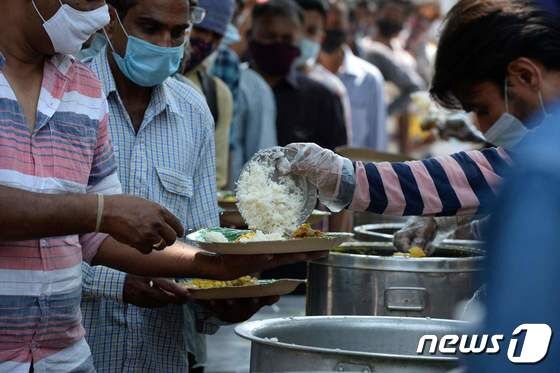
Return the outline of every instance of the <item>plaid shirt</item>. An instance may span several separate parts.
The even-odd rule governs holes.
[[[205,101],[194,89],[173,79],[166,80],[162,85],[155,87],[139,131],[135,132],[117,91],[104,50],[91,61],[91,67],[103,83],[109,106],[109,129],[112,137],[119,170],[119,176],[125,193],[143,197],[163,205],[179,218],[187,230],[219,225],[215,178],[213,120]],[[190,306],[172,305],[157,309],[144,309],[121,303],[125,274],[105,267],[90,267],[84,264],[85,269],[82,308],[88,341],[91,347],[95,365],[99,372],[185,372],[188,366],[187,351],[200,355],[203,342],[196,332],[194,309]]]
[[[28,191],[53,194],[106,192],[120,189],[115,162],[107,133],[107,104],[98,80],[87,67],[69,57],[57,55],[44,62],[42,86],[37,106],[36,124],[31,133],[15,94],[2,71],[6,61],[0,54],[0,184]],[[88,234],[0,243],[0,371],[29,372],[32,363],[35,372],[93,371],[90,351],[85,341],[80,312],[81,266],[82,257],[92,257],[106,235]]]
[[[222,44],[219,48],[211,70],[212,75],[216,76],[226,83],[232,94],[235,103],[237,101],[240,82],[241,69],[239,56],[231,50],[227,46]]]

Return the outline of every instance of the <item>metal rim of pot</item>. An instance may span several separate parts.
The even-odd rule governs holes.
[[[354,232],[357,236],[362,235],[367,237],[376,238],[391,242],[393,241],[393,234],[378,232],[380,230],[389,230],[393,229],[398,230],[404,227],[406,225],[403,223],[386,223],[382,224],[370,224],[358,226],[354,228]],[[442,242],[445,245],[450,245],[482,247],[484,243],[483,241],[475,240],[447,239]]]
[[[434,322],[443,322],[457,325],[457,330],[462,329],[466,330],[470,324],[464,321],[442,319],[406,317],[380,316],[305,316],[301,317],[296,317],[280,318],[246,322],[236,327],[234,332],[240,337],[246,339],[252,342],[267,345],[273,347],[297,351],[314,353],[346,355],[354,357],[369,358],[383,358],[401,360],[412,360],[416,361],[421,360],[436,362],[448,362],[459,361],[458,357],[433,356],[417,355],[402,355],[382,353],[377,353],[363,352],[339,349],[325,348],[285,343],[257,336],[256,334],[259,330],[278,323],[307,322],[317,320],[365,320],[370,319],[404,321],[403,320],[411,322],[421,320],[428,320]]]
[[[372,269],[382,271],[427,272],[431,273],[480,271],[482,267],[484,259],[484,250],[468,247],[463,247],[452,245],[438,245],[438,250],[461,251],[472,255],[471,256],[461,257],[425,257],[419,258],[356,254],[352,253],[336,252],[331,252],[328,257],[312,261],[310,263],[332,267],[356,269]],[[394,250],[392,243],[386,242],[349,242],[341,247],[349,247],[353,246],[377,248],[388,252]]]

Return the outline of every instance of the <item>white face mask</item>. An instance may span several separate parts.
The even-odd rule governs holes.
[[[525,127],[521,121],[514,116],[508,113],[505,113],[483,134],[487,142],[493,145],[502,147],[508,149],[510,149],[519,143],[530,131]]]
[[[527,134],[531,132],[519,119],[509,113],[509,106],[507,80],[506,81],[504,90],[505,104],[506,112],[483,134],[488,143],[508,149],[510,149],[519,143]],[[539,101],[545,117],[548,116],[541,93],[539,90]]]
[[[82,45],[97,31],[106,26],[110,21],[108,5],[105,5],[91,11],[82,11],[75,9],[59,0],[61,6],[52,18],[46,20],[39,11],[34,0],[31,1],[38,15],[43,21],[43,27],[47,33],[52,43],[55,53],[66,54],[74,54],[81,50]]]

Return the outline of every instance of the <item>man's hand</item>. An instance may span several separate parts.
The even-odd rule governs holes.
[[[123,296],[123,301],[143,308],[157,308],[172,304],[183,304],[189,300],[189,294],[186,289],[172,280],[159,278],[153,279],[127,274],[125,281]]]
[[[133,247],[145,254],[149,253],[153,250],[163,250],[164,248],[173,244],[178,236],[181,237],[184,235],[184,230],[179,220],[166,209],[155,203],[141,198],[123,195],[105,196],[105,205],[101,227],[101,232],[107,233],[117,240]]]
[[[288,254],[241,255],[216,255],[204,252],[197,252],[195,260],[203,263],[200,268],[207,268],[207,272],[200,277],[218,280],[230,280],[238,278],[242,276],[265,271],[273,268],[298,262],[315,260],[328,255],[328,252],[322,251],[320,252]]]
[[[393,243],[396,249],[401,252],[408,253],[411,248],[416,246],[422,248],[429,256],[435,249],[431,244],[435,238],[438,228],[436,220],[431,217],[415,217],[410,219],[404,227],[394,234]]]
[[[198,301],[199,304],[212,313],[219,319],[225,322],[232,323],[239,323],[247,320],[257,312],[264,306],[269,306],[275,303],[279,300],[279,296],[271,296],[273,297],[251,298],[244,299],[222,300],[202,301]]]

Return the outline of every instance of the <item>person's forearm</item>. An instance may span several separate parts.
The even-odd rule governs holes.
[[[155,251],[147,255],[142,254],[133,248],[120,243],[109,237],[102,244],[92,262],[92,265],[101,265],[113,268],[124,272],[147,277],[202,277],[207,278],[213,275],[212,261],[211,257],[198,249],[182,242],[178,242],[162,251]]]
[[[395,216],[469,215],[486,213],[491,205],[502,180],[502,176],[511,166],[508,162],[509,156],[501,149],[485,149],[481,151],[462,152],[447,156],[403,163],[373,163],[364,165],[356,162],[356,186],[350,210],[366,210],[379,214]]]
[[[35,239],[46,237],[88,233],[95,230],[97,206],[97,199],[95,195],[84,195],[74,194],[56,195],[30,192],[0,185],[0,241],[9,241]]]

